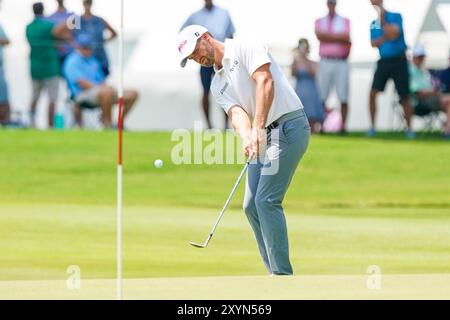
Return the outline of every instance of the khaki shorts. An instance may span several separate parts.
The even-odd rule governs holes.
[[[47,91],[49,97],[49,101],[52,103],[56,102],[58,98],[59,84],[59,79],[58,77],[55,77],[51,78],[39,80],[34,79],[32,83],[33,87],[33,101],[34,101],[38,100],[40,95],[43,90]]]
[[[350,71],[349,64],[346,60],[337,60],[322,58],[319,65],[319,69],[317,79],[317,84],[318,84],[322,102],[325,102],[328,98],[332,89],[336,88],[338,98],[341,103],[348,103],[349,91],[349,75]]]
[[[101,87],[100,86],[96,86],[82,92],[75,98],[75,102],[78,103],[82,104],[83,103],[87,103],[93,105],[99,105],[99,93],[101,89]],[[118,95],[116,90],[115,92],[115,98],[114,103],[118,103]]]

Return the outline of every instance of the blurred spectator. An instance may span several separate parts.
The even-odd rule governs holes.
[[[0,124],[3,125],[8,124],[10,120],[10,110],[8,94],[8,89],[7,84],[5,79],[3,61],[3,47],[9,45],[10,42],[3,29],[0,24]]]
[[[228,11],[213,4],[213,0],[205,0],[205,6],[201,9],[193,13],[181,27],[181,30],[190,25],[200,25],[208,29],[213,37],[222,42],[227,38],[233,38],[235,29]],[[202,105],[208,128],[211,128],[211,123],[209,115],[209,95],[212,79],[214,75],[214,67],[209,67],[211,68],[200,66],[200,73],[201,81],[203,89]],[[228,118],[225,112],[225,129],[227,127]]]
[[[74,13],[70,12],[65,8],[64,4],[64,0],[56,0],[58,4],[57,10],[51,15],[47,17],[47,20],[51,22],[55,25],[60,25],[64,23],[69,25],[73,22],[71,20],[75,17]],[[63,39],[57,41],[58,57],[59,57],[60,67],[62,67],[66,57],[74,50],[73,39],[67,40],[61,40]]]
[[[117,37],[117,33],[106,20],[98,16],[92,14],[91,8],[92,10],[93,0],[83,0],[84,14],[80,18],[80,29],[74,29],[75,38],[77,39],[80,35],[85,34],[89,35],[92,39],[93,43],[93,54],[101,64],[102,70],[106,78],[110,73],[108,57],[104,45],[107,42]],[[105,31],[109,31],[109,36],[105,38]]]
[[[101,64],[93,54],[93,43],[92,39],[89,35],[85,34],[79,36],[77,40],[79,48],[67,57],[63,67],[63,73],[67,81],[74,100],[79,105],[87,104],[93,107],[100,107],[103,114],[103,123],[105,128],[111,128],[111,114],[113,105],[118,102],[118,95],[116,90],[105,83],[106,76],[103,71]],[[124,119],[137,100],[139,94],[134,90],[124,90]],[[77,125],[81,125],[81,110],[77,109],[76,116]]]
[[[423,46],[419,45],[413,49],[413,63],[409,66],[410,80],[410,89],[412,94],[411,99],[415,114],[419,116],[427,115],[432,112],[443,111],[447,113],[447,119],[444,131],[444,135],[446,138],[450,138],[450,94],[445,95],[434,89],[433,86],[430,74],[423,66],[426,56],[426,52]]]
[[[393,79],[398,94],[400,98],[400,103],[404,110],[405,119],[408,127],[407,137],[411,139],[415,138],[415,133],[411,129],[411,121],[413,110],[410,103],[409,94],[409,85],[408,62],[405,54],[407,47],[404,39],[403,22],[401,14],[386,11],[383,6],[383,0],[371,0],[372,4],[379,15],[378,19],[373,21],[370,26],[372,47],[378,47],[381,59],[378,61],[370,94],[370,107],[371,127],[367,133],[369,137],[375,136],[376,100],[379,93],[384,91],[386,83],[389,79]]]
[[[33,21],[26,27],[26,36],[30,46],[30,63],[31,75],[33,82],[33,90],[30,117],[31,125],[35,126],[36,105],[43,90],[47,91],[49,99],[48,122],[50,128],[52,129],[55,110],[55,106],[58,95],[58,77],[60,69],[57,49],[56,48],[55,39],[63,39],[69,37],[70,34],[65,23],[56,26],[44,18],[44,5],[40,2],[33,4],[33,10],[35,17]]]
[[[312,133],[316,133],[320,131],[320,127],[324,120],[324,110],[315,79],[318,67],[316,62],[309,59],[310,47],[307,39],[301,38],[297,47],[294,52],[294,59],[291,70],[292,74],[296,79],[296,86],[295,90],[303,104],[305,112],[309,121]]]
[[[321,58],[318,75],[318,81],[322,102],[325,105],[332,88],[336,86],[337,95],[341,104],[341,113],[343,122],[342,133],[346,133],[346,122],[348,111],[349,87],[349,64],[347,60],[351,50],[350,29],[350,20],[341,16],[336,13],[336,6],[337,0],[327,0],[328,12],[326,16],[316,20],[315,25],[316,36],[320,42],[320,47],[319,54]]]
[[[449,55],[449,64],[448,68],[443,71],[440,76],[440,80],[442,91],[445,93],[450,93],[450,53]]]

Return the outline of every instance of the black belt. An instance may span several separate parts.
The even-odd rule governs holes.
[[[279,125],[280,124],[276,121],[272,122],[269,126],[266,127],[267,131],[269,131],[269,132],[274,129],[278,127]]]
[[[303,109],[298,109],[294,111],[292,111],[283,115],[266,127],[265,129],[269,132],[274,129],[278,127],[281,124],[285,122],[297,118],[295,117],[300,117],[305,115]]]

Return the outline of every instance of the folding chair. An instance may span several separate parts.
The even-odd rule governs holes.
[[[79,126],[86,129],[91,130],[98,130],[102,129],[103,125],[102,116],[102,112],[100,106],[97,104],[93,104],[86,102],[77,103],[73,97],[71,99],[73,103],[74,112],[76,121]]]
[[[91,130],[98,130],[102,129],[103,125],[101,107],[97,104],[92,104],[88,102],[76,102],[75,95],[70,89],[70,87],[66,79],[67,88],[68,92],[68,102],[71,104],[74,115],[76,125],[83,128]]]
[[[426,107],[421,107],[420,103],[414,106],[414,116],[421,118],[424,122],[424,131],[430,133],[434,132],[439,131],[444,127],[445,121],[445,113],[440,110],[435,111],[431,111]]]
[[[425,112],[421,111],[421,108],[418,108],[417,105],[412,104],[414,111],[413,116],[419,118],[423,121],[424,127],[423,131],[431,133],[439,131],[444,127],[445,121],[445,116],[444,112],[440,111],[429,111]],[[407,123],[404,116],[404,111],[402,106],[399,102],[397,95],[392,104],[394,116],[393,117],[393,131],[407,131]]]

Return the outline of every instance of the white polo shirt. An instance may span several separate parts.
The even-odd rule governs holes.
[[[256,83],[252,77],[253,73],[261,66],[270,62],[270,69],[274,83],[274,99],[267,118],[266,127],[285,114],[299,109],[303,109],[303,105],[286,77],[265,46],[261,44],[247,44],[234,39],[226,39],[224,55],[222,62],[223,67],[219,71],[214,64],[215,74],[211,86],[211,92],[220,106],[227,113],[232,106],[239,106],[246,111],[252,121],[253,121],[256,111]]]

